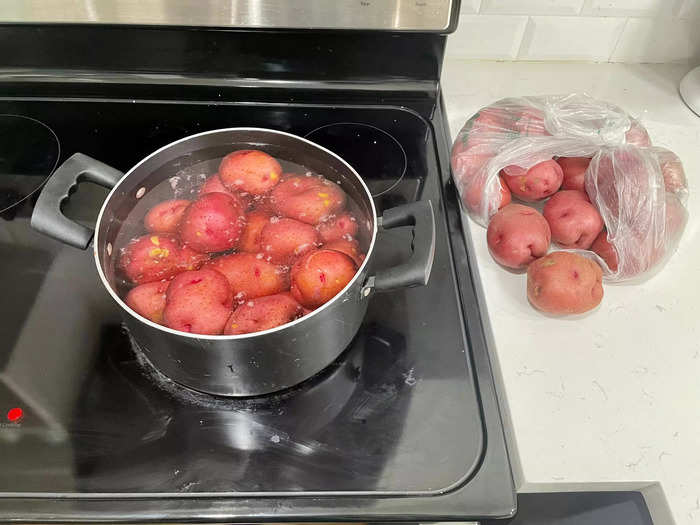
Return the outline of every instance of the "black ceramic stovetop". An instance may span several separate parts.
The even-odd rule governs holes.
[[[133,82],[151,82],[140,77],[73,83],[42,73],[38,81],[6,81],[7,74],[0,72],[0,520],[39,521],[195,521],[440,520],[507,516],[514,510],[512,480],[487,350],[476,275],[472,275],[448,168],[449,140],[439,98],[421,91],[431,83],[413,82],[405,89],[383,83],[375,92],[365,87],[312,86],[298,90],[213,87],[197,88],[184,79],[140,90]],[[79,151],[125,172],[143,157],[174,140],[205,130],[236,126],[267,127],[306,136],[343,156],[366,179],[379,211],[418,199],[431,199],[437,214],[435,261],[428,286],[374,295],[357,338],[332,366],[302,385],[272,396],[235,400],[208,396],[171,383],[143,361],[121,325],[120,310],[100,284],[91,253],[69,248],[30,229],[29,221],[38,189],[57,164]],[[93,225],[107,191],[85,182],[64,206],[68,217]],[[376,249],[377,266],[396,264],[411,255],[411,228],[381,232]],[[441,57],[440,37],[407,37],[412,45],[423,44],[439,56],[419,54],[400,71],[418,77]],[[161,51],[163,57],[188,57],[188,50],[217,48],[220,32],[200,37],[190,32],[178,55]],[[29,53],[25,50],[50,32],[16,29],[28,45],[17,48],[30,59],[60,62],[60,48],[54,54]],[[70,56],[101,57],[75,40]],[[46,48],[74,31],[65,27],[47,40]],[[358,55],[357,40],[346,50],[349,58]],[[120,43],[112,61],[126,60]],[[369,58],[378,49],[371,39],[366,45]],[[382,39],[389,46],[397,45],[394,35]],[[263,65],[276,76],[272,58]],[[266,52],[270,58],[278,49],[276,42]],[[7,28],[0,36],[18,40]],[[377,71],[394,66],[376,62]],[[335,62],[339,48],[325,59]]]
[[[6,171],[14,174],[0,190],[6,198],[0,233],[0,288],[2,292],[0,341],[0,459],[0,504],[26,496],[46,501],[141,497],[182,501],[184,497],[234,500],[291,496],[430,499],[468,484],[481,467],[488,443],[443,207],[441,176],[432,125],[414,113],[400,108],[229,104],[164,103],[140,101],[24,100],[0,100],[0,129],[16,140],[3,152]],[[175,139],[204,130],[238,126],[258,126],[284,130],[311,138],[343,155],[366,180],[380,210],[416,199],[431,199],[438,209],[436,257],[429,286],[376,295],[358,335],[339,360],[323,373],[290,391],[268,397],[233,400],[193,392],[166,380],[141,359],[121,325],[119,311],[98,280],[91,254],[62,245],[33,231],[28,225],[36,188],[57,162],[78,150],[125,171],[142,157]],[[106,191],[84,183],[66,206],[66,214],[88,224],[93,222]],[[378,245],[378,265],[393,263],[410,255],[411,228],[382,233]]]

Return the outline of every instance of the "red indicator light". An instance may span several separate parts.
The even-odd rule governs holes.
[[[23,411],[20,407],[16,407],[11,409],[7,412],[7,419],[11,422],[16,422],[20,420],[23,416]]]

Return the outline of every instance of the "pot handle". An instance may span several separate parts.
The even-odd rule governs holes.
[[[403,287],[422,286],[428,283],[434,259],[436,238],[435,221],[431,200],[410,203],[386,210],[380,219],[380,227],[387,229],[403,226],[413,226],[413,253],[409,260],[397,266],[380,271],[376,275],[369,278],[362,292],[366,297],[372,289],[378,291],[389,290]]]
[[[62,204],[73,193],[80,182],[87,181],[92,182],[107,188],[113,188],[125,174],[99,161],[81,153],[75,153],[56,169],[43,188],[32,213],[31,222],[32,228],[46,235],[77,248],[86,249],[94,234],[94,230],[67,218],[62,211]]]

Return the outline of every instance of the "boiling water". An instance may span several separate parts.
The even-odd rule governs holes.
[[[140,188],[136,191],[136,203],[122,223],[115,240],[115,244],[112,250],[113,256],[119,257],[125,247],[130,241],[147,233],[143,223],[143,219],[149,210],[158,203],[172,199],[180,199],[195,200],[201,187],[207,178],[217,173],[221,158],[214,158],[187,167],[179,171],[174,175],[165,179],[150,189]],[[359,244],[361,253],[366,253],[371,241],[372,229],[372,223],[363,211],[366,208],[361,206],[347,193],[346,211],[351,213],[357,218],[358,226],[358,232],[356,238]],[[302,165],[278,158],[284,174],[293,174],[309,176],[323,177],[323,174],[314,173]],[[133,285],[117,270],[115,281],[116,292],[123,298]],[[343,182],[330,176],[329,180],[343,186]],[[254,203],[259,202],[263,196],[255,196]],[[220,254],[236,252],[234,249]]]

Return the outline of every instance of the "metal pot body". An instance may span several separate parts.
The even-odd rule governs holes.
[[[335,360],[350,343],[359,328],[374,290],[426,284],[434,250],[434,225],[430,202],[414,203],[391,210],[383,216],[385,227],[414,225],[416,229],[414,243],[420,247],[406,263],[371,276],[367,273],[372,263],[379,221],[369,190],[359,175],[337,155],[300,137],[278,131],[255,128],[232,128],[211,131],[184,138],[160,149],[142,160],[125,175],[85,155],[75,154],[56,170],[41,194],[32,217],[32,226],[39,231],[77,247],[86,248],[93,234],[92,230],[69,220],[61,212],[61,204],[80,181],[87,180],[113,188],[105,201],[98,217],[93,246],[97,271],[106,289],[123,310],[124,320],[135,342],[155,367],[172,380],[195,390],[222,396],[249,396],[266,394],[293,386],[316,374]],[[366,256],[356,275],[336,297],[310,314],[285,325],[257,333],[232,336],[210,336],[180,332],[152,322],[130,309],[120,297],[120,274],[117,268],[119,248],[130,239],[143,233],[139,208],[145,210],[156,202],[173,196],[158,194],[164,188],[175,188],[184,193],[201,184],[204,176],[215,172],[221,158],[229,152],[241,149],[260,149],[283,161],[293,162],[338,183],[348,195],[359,224],[358,240]]]
[[[190,338],[157,329],[125,313],[125,322],[138,345],[154,366],[165,375],[178,383],[203,392],[228,396],[249,396],[275,392],[295,385],[311,377],[331,364],[348,346],[358,330],[366,311],[368,301],[361,299],[360,280],[354,284],[318,315],[312,316],[300,323],[287,325],[276,331],[238,340]]]

